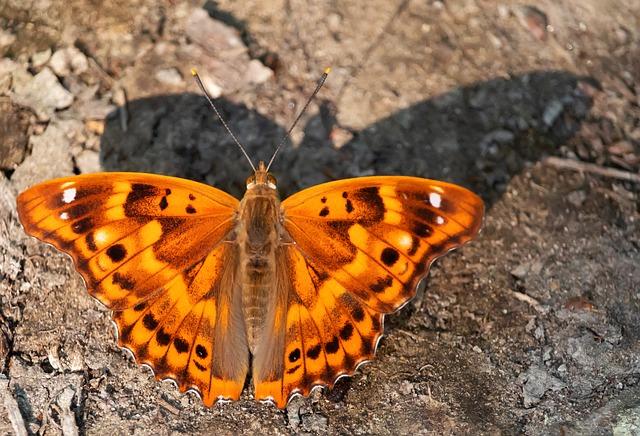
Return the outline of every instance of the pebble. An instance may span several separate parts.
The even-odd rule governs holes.
[[[19,106],[12,103],[8,97],[0,97],[0,112],[2,115],[0,119],[0,169],[14,169],[24,158],[28,142],[28,132],[30,113]]]
[[[273,70],[265,66],[259,61],[255,59],[251,59],[253,60],[249,61],[245,75],[245,80],[249,83],[258,84],[263,83],[272,78],[274,74]]]
[[[32,147],[32,152],[14,172],[11,179],[17,190],[20,191],[31,185],[44,180],[65,176],[72,175],[73,169],[71,158],[69,151],[69,137],[72,136],[67,122],[52,122],[47,127],[43,134],[38,136],[32,136],[30,140]]]
[[[177,68],[167,68],[156,71],[155,76],[156,80],[166,85],[173,86],[180,86],[184,84],[183,78],[180,72]]]
[[[32,55],[31,60],[31,64],[33,68],[39,69],[45,65],[50,59],[52,55],[52,51],[49,47],[48,49],[36,53]]]
[[[96,151],[90,150],[83,150],[76,158],[76,165],[82,174],[100,172],[101,170],[99,155]]]
[[[584,203],[587,197],[587,195],[585,191],[581,190],[577,190],[572,192],[567,195],[567,199],[573,206],[577,207],[581,207]]]
[[[526,28],[537,40],[545,40],[547,35],[548,21],[546,14],[534,6],[526,5],[515,9],[514,12],[522,26]]]
[[[247,49],[242,40],[238,31],[234,28],[211,18],[205,9],[195,9],[187,20],[185,27],[187,35],[193,42],[209,52],[219,56],[223,56],[240,52],[246,52]]]
[[[16,38],[16,36],[8,31],[1,28],[0,29],[0,50],[4,48],[9,46],[15,42]]]
[[[566,387],[566,384],[559,379],[550,375],[543,369],[536,366],[532,366],[518,376],[518,382],[523,385],[524,407],[529,408],[539,403],[547,391],[557,391]]]
[[[564,107],[561,101],[557,100],[552,100],[547,106],[544,111],[543,116],[543,120],[544,124],[548,127],[552,126],[563,111]]]
[[[56,51],[52,56],[49,65],[58,76],[65,77],[72,73],[76,75],[84,73],[88,68],[88,61],[85,55],[78,49],[74,47],[68,47]]]
[[[42,71],[25,82],[18,82],[14,83],[14,89],[13,100],[17,103],[33,109],[41,120],[46,121],[52,116],[56,109],[63,109],[68,107],[73,103],[74,96],[62,86],[53,72],[46,66]]]

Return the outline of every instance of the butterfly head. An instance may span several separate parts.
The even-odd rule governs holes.
[[[265,186],[274,190],[277,188],[276,184],[276,180],[274,176],[270,173],[268,171],[263,161],[260,161],[258,167],[253,175],[247,178],[246,185],[246,189],[252,189],[258,186]]]

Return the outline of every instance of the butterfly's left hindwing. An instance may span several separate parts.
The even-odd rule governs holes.
[[[301,191],[282,202],[284,228],[293,242],[277,262],[278,274],[288,276],[286,320],[286,334],[281,355],[282,365],[281,378],[275,381],[256,380],[256,394],[258,398],[271,398],[279,407],[283,407],[295,392],[307,394],[314,385],[332,385],[340,375],[351,374],[359,363],[372,357],[382,329],[383,314],[396,310],[415,295],[417,284],[426,275],[433,260],[473,238],[480,229],[484,208],[482,200],[470,191],[453,184],[411,177],[366,177],[326,183]]]
[[[18,213],[26,232],[69,254],[85,280],[89,292],[114,312],[113,317],[119,329],[119,343],[134,353],[138,362],[147,364],[153,368],[158,378],[174,378],[182,391],[195,387],[202,395],[205,403],[211,405],[218,398],[238,398],[246,375],[248,356],[243,326],[237,324],[239,305],[233,301],[235,276],[235,245],[223,243],[232,230],[238,201],[224,192],[192,181],[157,175],[134,173],[106,173],[63,178],[42,183],[27,190],[18,197]]]

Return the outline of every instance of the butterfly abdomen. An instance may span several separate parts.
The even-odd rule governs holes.
[[[240,205],[238,224],[236,230],[239,251],[238,280],[241,284],[243,312],[249,347],[251,351],[255,351],[261,333],[264,329],[270,302],[273,300],[275,276],[275,252],[277,245],[277,230],[279,203],[276,190],[268,188],[257,187],[247,191]]]

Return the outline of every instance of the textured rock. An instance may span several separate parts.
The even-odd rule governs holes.
[[[23,159],[25,155],[28,143],[28,133],[31,113],[23,108],[12,103],[9,98],[4,97],[0,97],[0,112],[2,115],[0,118],[0,169],[14,169]]]
[[[54,72],[59,76],[64,77],[72,73],[77,75],[85,72],[88,68],[88,61],[85,55],[80,50],[75,47],[68,47],[56,51],[52,56],[49,65]]]
[[[72,174],[73,167],[69,147],[70,137],[73,134],[71,125],[76,123],[62,122],[50,123],[44,132],[38,136],[32,136],[30,139],[32,152],[17,169],[12,176],[12,181],[17,190],[22,190],[35,183],[49,179],[70,175]]]
[[[566,384],[557,378],[553,377],[544,369],[532,365],[527,371],[519,376],[518,379],[523,385],[523,398],[524,406],[527,408],[531,407],[540,402],[547,391],[558,391],[566,387]]]
[[[72,94],[63,87],[50,69],[45,67],[42,71],[25,82],[18,82],[14,84],[14,93],[12,97],[15,102],[33,109],[41,120],[48,120],[57,109],[63,109],[69,107],[72,103],[74,98]]]

